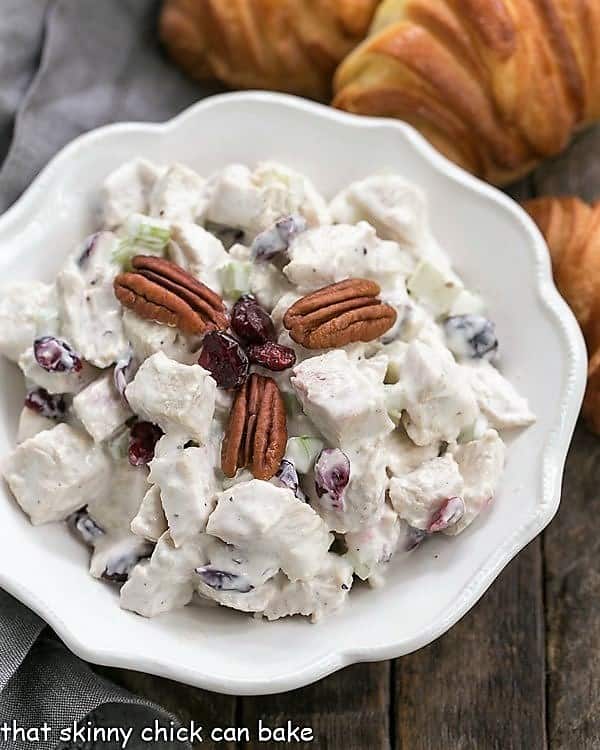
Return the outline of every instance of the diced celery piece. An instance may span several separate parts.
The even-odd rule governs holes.
[[[452,316],[469,314],[474,315],[484,315],[486,311],[486,307],[484,301],[481,296],[464,288],[458,296],[452,305],[450,312]]]
[[[164,250],[170,239],[170,228],[168,223],[162,220],[140,214],[131,214],[128,218],[125,224],[127,235],[133,243],[150,250],[160,251]]]
[[[231,301],[235,301],[241,296],[250,292],[250,278],[252,263],[247,261],[231,261],[223,266],[218,270],[223,290],[223,296]]]
[[[423,259],[407,281],[407,289],[412,296],[429,307],[437,315],[447,314],[455,301],[464,289],[458,279],[451,274]]]
[[[292,461],[298,473],[305,474],[311,469],[316,458],[324,447],[323,441],[318,438],[311,436],[290,437],[287,442],[285,456],[288,460]]]
[[[140,254],[163,256],[170,239],[170,229],[168,224],[162,220],[140,214],[131,214],[126,221],[124,226],[126,234],[120,241],[113,253],[113,260],[124,268],[128,268],[133,255]]]

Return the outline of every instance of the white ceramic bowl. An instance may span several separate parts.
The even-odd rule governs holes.
[[[41,615],[76,654],[92,662],[149,672],[216,691],[237,694],[262,694],[297,688],[353,662],[398,657],[427,644],[447,630],[469,610],[510,560],[549,523],[558,507],[562,469],[584,390],[586,356],[579,328],[553,285],[545,242],[527,216],[511,199],[460,170],[434,151],[413,129],[396,121],[356,117],[292,97],[262,93],[242,93],[215,97],[201,102],[166,124],[120,124],[102,128],[76,139],[55,158],[13,208],[0,218],[0,279],[53,278],[66,253],[93,228],[99,186],[106,174],[129,158],[139,155],[161,162],[181,161],[206,174],[234,160],[252,164],[261,159],[277,159],[308,174],[327,196],[356,179],[382,169],[396,171],[424,188],[429,198],[432,227],[468,284],[484,294],[498,329],[502,350],[502,369],[530,401],[538,423],[511,439],[502,487],[489,511],[457,539],[438,538],[429,542],[389,572],[386,586],[378,590],[356,585],[345,609],[314,626],[300,617],[267,624],[229,610],[191,607],[150,620],[119,609],[116,589],[89,577],[86,550],[60,524],[33,528],[11,498],[6,485],[0,486],[0,585]],[[0,364],[0,456],[7,453],[13,445],[24,386],[16,368],[3,360]]]

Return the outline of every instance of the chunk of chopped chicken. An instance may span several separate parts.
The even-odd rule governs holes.
[[[325,354],[307,359],[294,367],[291,382],[305,413],[332,444],[340,447],[363,443],[367,440],[375,441],[392,431],[395,427],[386,412],[383,385],[377,383],[357,366],[344,350],[332,350]]]
[[[167,169],[155,183],[149,198],[149,215],[157,217],[174,223],[187,222],[193,222],[204,213],[206,199],[205,194],[206,180],[199,175],[193,170],[182,164],[174,164]]]
[[[55,335],[59,329],[58,310],[58,303],[55,286],[36,281],[22,281],[2,286],[0,293],[0,354],[16,362],[38,337],[45,335]]]
[[[72,405],[73,412],[96,442],[102,442],[110,437],[132,416],[132,412],[118,392],[114,384],[112,369],[87,386],[74,397]]]
[[[283,575],[277,576],[275,590],[264,608],[264,616],[269,620],[275,620],[286,616],[298,614],[309,616],[315,622],[340,608],[347,598],[353,582],[351,564],[343,558],[328,552],[321,567],[314,576],[307,580],[290,581]]]
[[[512,384],[490,363],[483,361],[475,365],[462,365],[462,375],[470,385],[474,393],[481,411],[488,420],[489,424],[496,429],[507,429],[527,426],[535,422],[535,417],[530,409],[526,399],[520,396]]]
[[[253,551],[272,557],[276,564],[293,580],[310,577],[318,570],[333,538],[324,522],[310,506],[295,497],[292,491],[261,480],[255,479],[235,485],[228,490],[218,494],[216,508],[208,519],[207,532],[247,552],[249,557]]]
[[[149,560],[136,565],[120,592],[120,602],[122,607],[148,617],[152,617],[165,612],[180,608],[188,604],[193,596],[196,580],[195,569],[206,562],[204,550],[205,538],[200,534],[182,547],[175,547],[167,531],[159,539]]]
[[[454,446],[451,451],[457,463],[464,482],[464,488],[461,494],[465,504],[465,512],[459,521],[443,532],[449,535],[456,535],[469,526],[479,514],[492,500],[503,471],[505,462],[505,445],[495,430],[488,430],[482,438],[460,445]]]
[[[288,252],[289,262],[282,270],[292,284],[296,285],[301,292],[311,291],[335,282],[351,277],[372,279],[380,283],[381,288],[397,286],[399,282],[404,288],[404,278],[410,268],[405,259],[399,246],[394,242],[380,240],[371,226],[364,221],[356,225],[327,225],[311,229],[301,233],[292,239]]]
[[[172,431],[184,435],[201,443],[206,441],[210,432],[215,403],[216,383],[207,371],[198,365],[184,365],[170,359],[162,352],[157,352],[142,363],[134,379],[127,387],[126,396],[132,410],[139,416],[158,425],[166,432]]]
[[[346,534],[345,538],[347,549],[345,557],[351,564],[356,575],[364,581],[378,574],[382,566],[390,561],[396,549],[401,533],[401,523],[397,513],[390,506],[386,504],[380,517],[376,522],[364,526],[357,531]]]
[[[326,204],[306,177],[281,165],[270,162],[260,164],[253,172],[242,164],[229,165],[209,179],[208,191],[211,197],[206,212],[206,220],[219,225],[243,230],[246,242],[250,243],[258,233],[268,228],[284,216],[296,213],[302,214],[307,220],[309,224],[316,225],[330,221]]]
[[[110,471],[110,461],[101,448],[85,434],[66,424],[60,424],[51,429],[40,432],[22,443],[4,460],[3,473],[10,488],[20,506],[29,516],[34,525],[65,519],[68,515],[82,506],[84,499],[103,496],[106,491],[106,478]]]
[[[106,533],[117,533],[126,535],[130,534],[130,523],[137,513],[148,487],[147,480],[147,471],[142,467],[135,467],[125,458],[111,464],[109,476],[104,478],[104,482],[107,486],[104,492],[87,496],[87,511],[90,515]]]
[[[128,347],[122,324],[122,308],[115,296],[113,288],[113,279],[120,269],[112,257],[118,243],[118,238],[110,232],[102,232],[89,239],[90,245],[89,250],[78,248],[58,275],[56,283],[58,293],[61,324],[61,333],[81,355],[86,360],[97,367],[104,368],[124,357]]]
[[[150,464],[149,481],[160,488],[160,494],[162,505],[168,524],[173,542],[177,548],[205,530],[208,517],[214,508],[217,483],[216,471],[218,451],[218,446],[211,441],[198,447],[183,448],[172,444],[168,436],[164,436],[156,445],[154,458]]]
[[[341,533],[357,531],[367,525],[373,524],[380,516],[384,508],[387,479],[385,468],[385,456],[380,443],[368,444],[343,449],[350,463],[350,474],[348,483],[340,497],[333,497],[327,492],[319,493],[311,474],[305,482],[311,503],[332,530]]]
[[[223,265],[229,262],[229,256],[220,240],[197,224],[189,222],[181,222],[173,225],[171,232],[171,241],[169,247],[169,255],[171,260],[176,263],[217,293],[222,294],[222,287],[219,270]]]
[[[130,526],[132,533],[154,542],[157,542],[160,537],[167,531],[168,525],[162,505],[160,493],[160,488],[156,485],[152,485],[147,491],[143,498],[137,513],[131,522]]]
[[[426,198],[422,190],[398,175],[382,174],[372,176],[356,181],[338,193],[330,203],[330,211],[335,222],[353,224],[363,220],[372,224],[380,238],[398,242],[416,258],[426,257],[439,264],[447,265],[447,258],[431,233],[428,223]]]
[[[412,527],[427,531],[435,515],[440,509],[445,501],[452,497],[461,497],[464,485],[457,462],[451,454],[447,454],[442,457],[432,459],[423,463],[415,470],[403,476],[391,478],[389,485],[389,492],[391,503],[401,519],[406,520]]]
[[[200,342],[195,342],[193,338],[184,335],[175,328],[144,319],[139,316],[131,310],[123,310],[123,325],[125,334],[130,343],[136,359],[141,362],[159,351],[163,351],[167,357],[182,363],[191,364],[197,360],[198,355],[193,352],[200,346]]]
[[[131,213],[147,213],[149,206],[149,197],[156,181],[165,170],[145,159],[137,158],[124,164],[109,174],[103,184],[101,192],[102,208],[102,217],[104,226],[112,229],[121,225]]]
[[[434,442],[443,440],[449,442],[456,440],[461,430],[473,423],[478,414],[478,406],[469,383],[447,349],[426,344],[417,340],[410,342],[404,361],[400,367],[400,381],[405,397],[404,405],[403,424],[410,438],[418,445],[424,446]]]

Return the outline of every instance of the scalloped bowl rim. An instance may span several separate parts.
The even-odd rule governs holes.
[[[93,149],[98,142],[131,132],[152,134],[157,137],[179,128],[185,121],[199,117],[208,110],[233,101],[252,108],[256,103],[296,110],[300,114],[333,120],[343,126],[359,130],[377,129],[394,130],[438,172],[503,208],[526,232],[537,273],[539,299],[560,330],[567,363],[567,376],[554,427],[547,435],[543,455],[543,496],[535,513],[498,547],[485,566],[478,571],[457,601],[440,618],[409,641],[337,650],[331,649],[327,656],[305,664],[301,669],[266,680],[257,677],[231,678],[204,672],[199,667],[148,654],[143,658],[132,658],[117,647],[99,648],[72,630],[58,612],[51,608],[37,592],[14,581],[9,571],[0,569],[0,585],[44,619],[74,654],[92,663],[143,671],[214,691],[233,694],[265,694],[285,691],[308,684],[352,663],[396,658],[425,646],[445,632],[472,608],[506,565],[551,521],[559,506],[561,479],[567,452],[585,388],[586,354],[581,333],[572,313],[554,287],[547,248],[541,235],[526,213],[508,196],[464,171],[441,155],[412,127],[396,120],[353,115],[296,97],[266,92],[243,92],[216,95],[200,101],[164,123],[129,122],[107,125],[79,136],[59,152],[40,173],[23,195],[0,219],[0,233],[12,230],[31,216],[44,190],[60,180],[62,168],[82,150]]]

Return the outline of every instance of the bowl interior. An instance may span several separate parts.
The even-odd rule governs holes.
[[[92,133],[70,146],[0,223],[0,271],[2,279],[33,278],[52,279],[64,257],[83,236],[96,227],[98,187],[108,172],[137,154],[159,162],[180,161],[206,174],[235,160],[251,164],[264,159],[276,159],[305,172],[328,198],[351,181],[381,170],[397,172],[421,186],[428,195],[432,228],[467,284],[484,295],[501,342],[501,369],[528,399],[539,420],[532,428],[509,438],[508,462],[500,491],[487,512],[458,539],[433,539],[406,559],[391,565],[384,588],[356,586],[345,609],[315,626],[298,617],[270,624],[220,608],[192,607],[150,621],[119,609],[116,589],[89,578],[86,552],[59,524],[33,528],[13,502],[5,485],[0,486],[0,522],[4,530],[0,559],[1,583],[44,616],[74,650],[90,660],[146,670],[214,689],[238,693],[267,692],[296,687],[353,660],[397,656],[425,644],[446,629],[474,603],[504,564],[550,520],[556,505],[564,455],[581,395],[583,362],[580,342],[549,281],[547,260],[535,251],[541,241],[526,218],[503,196],[468,177],[436,155],[408,128],[334,113],[313,105],[286,103],[285,97],[245,95],[219,98],[218,103],[201,105],[166,126],[127,125]],[[23,386],[16,366],[0,362],[0,457],[13,446]]]

